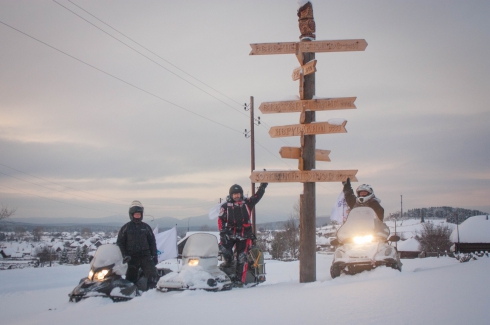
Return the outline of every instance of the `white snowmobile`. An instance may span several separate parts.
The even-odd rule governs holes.
[[[90,269],[88,277],[81,279],[79,285],[77,285],[69,295],[69,302],[77,302],[84,298],[93,297],[105,297],[110,298],[114,301],[125,301],[140,295],[138,287],[128,280],[122,278],[126,273],[128,266],[124,261],[120,250],[118,246],[113,244],[106,244],[98,247],[95,255],[90,264]]]
[[[160,278],[156,286],[157,290],[164,292],[171,290],[190,290],[201,289],[209,291],[214,291],[229,290],[233,287],[229,276],[218,268],[218,255],[219,251],[216,236],[205,233],[197,233],[188,237],[182,252],[182,266],[180,271],[167,274]]]
[[[330,269],[331,277],[335,278],[339,276],[343,273],[353,275],[360,272],[373,269],[381,265],[384,265],[401,271],[402,265],[400,261],[399,255],[395,247],[390,245],[389,242],[396,242],[400,239],[399,236],[391,236],[389,239],[390,230],[377,216],[374,210],[368,207],[358,207],[351,210],[346,221],[338,230],[336,235],[337,237],[331,244],[337,247],[334,254],[334,258]]]

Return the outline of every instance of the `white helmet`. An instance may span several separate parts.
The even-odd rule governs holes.
[[[369,200],[374,197],[374,192],[371,186],[367,184],[361,184],[356,190],[357,197],[357,201],[362,204],[363,203],[367,202]],[[368,192],[368,195],[363,197],[360,197],[359,194],[361,191],[365,191]]]

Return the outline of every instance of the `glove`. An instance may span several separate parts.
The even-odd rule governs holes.
[[[264,191],[265,189],[268,185],[268,183],[261,183],[259,189],[262,188]]]
[[[342,183],[344,186],[345,187],[349,187],[351,186],[350,179],[351,178],[347,178],[347,180],[342,182]]]
[[[123,259],[123,263],[128,263],[131,259],[131,257],[129,256],[125,256]]]
[[[256,240],[257,239],[256,235],[252,233],[249,237],[251,240]]]
[[[227,242],[229,240],[229,236],[228,231],[227,229],[222,229],[220,232],[220,237],[223,242]]]
[[[152,256],[152,259],[156,266],[158,263],[158,257],[156,256]]]

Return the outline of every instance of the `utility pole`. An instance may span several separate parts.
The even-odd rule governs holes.
[[[458,244],[457,251],[459,255],[460,253],[460,243],[459,228],[459,213],[456,214],[457,220],[457,232],[458,240]]]
[[[254,128],[255,124],[254,111],[254,97],[250,95],[250,103],[248,106],[245,104],[243,109],[247,110],[247,106],[250,113],[250,129],[249,133],[245,128],[245,137],[249,137],[251,141],[251,174],[255,169],[255,143]],[[256,234],[256,210],[255,206],[252,210],[252,228],[255,236]],[[253,182],[251,182],[251,196],[255,196],[255,186]],[[258,124],[260,124],[260,116],[258,119]]]
[[[402,199],[403,195],[400,195],[401,199],[401,215],[400,216],[402,220],[403,214],[403,200]]]

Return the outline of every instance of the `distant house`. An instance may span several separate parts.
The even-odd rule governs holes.
[[[73,249],[77,249],[75,248],[82,246],[76,241],[75,241],[71,243],[69,247]]]
[[[64,244],[61,242],[57,242],[53,244],[52,249],[56,252],[61,252],[64,248]]]
[[[490,251],[490,221],[488,215],[471,216],[463,222],[456,228],[452,232],[450,239],[454,244],[452,249],[456,252],[469,253],[471,252]]]
[[[2,249],[1,251],[0,249],[0,254],[1,258],[7,258],[11,257],[11,252],[7,249]]]
[[[397,242],[397,249],[400,255],[400,258],[408,259],[411,258],[417,258],[421,252],[420,248],[420,244],[416,239],[412,237],[412,238],[402,241]]]

